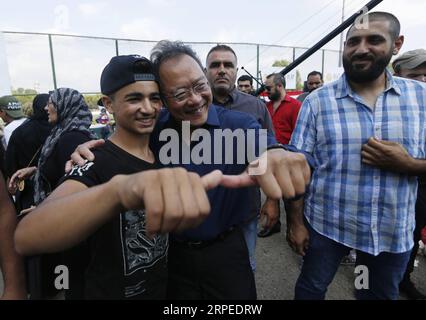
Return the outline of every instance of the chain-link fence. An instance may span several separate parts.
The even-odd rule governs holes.
[[[32,89],[38,92],[45,92],[60,87],[72,87],[83,93],[100,93],[99,80],[102,69],[108,63],[112,56],[119,54],[137,54],[149,57],[151,50],[157,41],[107,38],[53,34],[11,32],[3,31],[7,61],[10,77],[10,82],[13,89],[21,88]],[[264,79],[269,73],[281,71],[285,62],[290,63],[308,49],[274,45],[246,43],[223,43],[232,47],[237,54],[239,67],[238,76],[246,73],[242,67],[258,79]],[[301,86],[308,73],[314,70],[324,73],[324,80],[328,82],[336,79],[342,71],[339,65],[339,52],[335,50],[319,50],[286,76],[288,89],[294,89]],[[193,47],[203,62],[210,48],[218,43],[212,42],[185,42]]]

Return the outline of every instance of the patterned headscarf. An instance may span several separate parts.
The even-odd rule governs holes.
[[[65,133],[72,131],[87,132],[87,134],[93,138],[92,134],[90,133],[89,128],[92,122],[92,115],[81,93],[73,89],[67,88],[61,88],[53,91],[50,96],[53,104],[57,112],[57,121],[50,134],[47,138],[42,148],[38,164],[38,169],[34,178],[35,182],[34,201],[36,205],[43,201],[48,195],[51,190],[49,182],[43,175],[41,171],[47,160],[55,148],[61,136]]]

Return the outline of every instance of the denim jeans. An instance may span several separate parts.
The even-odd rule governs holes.
[[[242,231],[243,229],[244,236],[248,250],[251,268],[253,272],[253,274],[256,270],[256,265],[255,252],[257,236],[257,229],[258,219],[259,218],[255,217],[253,219],[249,221],[244,225],[242,227]]]
[[[349,254],[350,248],[326,237],[317,232],[306,222],[305,222],[310,234],[309,247],[304,258],[303,266],[295,287],[295,300],[321,300],[325,299],[325,295],[328,287],[335,275],[342,259],[345,255]],[[368,273],[368,288],[356,290],[356,298],[360,300],[390,299],[395,300],[399,298],[399,284],[403,277],[410,255],[410,251],[398,254],[383,252],[376,256],[357,250],[357,258],[356,265],[362,265],[367,267]],[[359,276],[364,276],[360,272]]]

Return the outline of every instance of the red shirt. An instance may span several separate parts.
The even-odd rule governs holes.
[[[268,102],[267,105],[268,110],[271,116],[275,132],[276,139],[279,143],[284,144],[288,144],[290,140],[293,131],[295,127],[299,111],[302,103],[286,94],[285,98],[274,112],[273,109],[273,101]]]

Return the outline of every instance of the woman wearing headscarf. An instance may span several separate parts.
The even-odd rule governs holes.
[[[18,186],[19,183],[23,178],[34,175],[35,190],[34,191],[34,204],[37,205],[44,200],[57,184],[64,174],[65,161],[69,160],[71,154],[79,144],[81,144],[92,139],[92,135],[89,129],[92,122],[92,115],[83,97],[78,91],[68,88],[60,88],[51,93],[44,109],[47,111],[48,121],[53,126],[41,149],[37,166],[30,166],[17,171],[11,178],[10,185]]]
[[[71,154],[76,148],[80,144],[93,139],[92,135],[89,129],[92,122],[92,115],[83,97],[78,91],[68,88],[61,88],[51,92],[45,109],[48,115],[48,122],[53,126],[51,131],[44,143],[41,149],[37,167],[33,166],[19,170],[12,176],[9,187],[17,187],[23,179],[33,176],[34,182],[34,206],[40,204],[58,184],[65,173],[64,169],[66,161],[69,160]],[[56,275],[54,272],[57,265],[61,264],[57,255],[46,255],[42,257],[41,262],[37,261],[35,268],[41,268],[41,277],[32,277],[33,283],[29,284],[31,294],[31,298],[36,299],[46,298],[55,295],[57,292],[53,286]],[[69,251],[66,256],[68,264],[73,263],[73,268],[75,259],[71,256],[80,251],[73,250],[70,255]],[[76,274],[75,270],[79,266],[75,266],[73,274]],[[77,288],[73,294],[82,289]],[[71,277],[71,287],[74,281]],[[78,279],[75,285],[80,285]]]
[[[32,106],[33,113],[29,119],[27,120],[13,132],[9,142],[5,157],[5,167],[8,178],[10,177],[19,169],[37,165],[40,154],[41,148],[50,132],[51,126],[48,122],[48,117],[45,108],[49,98],[49,94],[39,94],[34,98]],[[18,190],[9,190],[9,192],[15,195],[15,206],[18,212],[29,207],[33,204],[33,193],[34,187],[31,180],[27,179]]]

